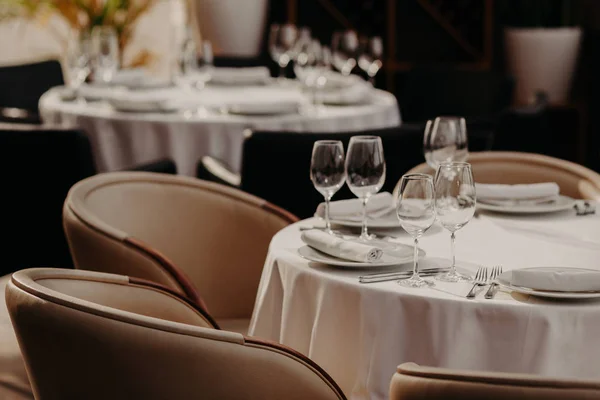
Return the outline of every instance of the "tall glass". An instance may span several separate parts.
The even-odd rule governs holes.
[[[91,55],[91,46],[89,34],[81,33],[71,38],[68,44],[67,49],[66,65],[67,67],[69,77],[68,86],[74,90],[76,97],[79,87],[85,82],[91,71],[90,61]]]
[[[368,233],[367,220],[367,204],[370,197],[381,189],[385,180],[386,172],[386,166],[381,138],[377,136],[353,136],[350,140],[345,164],[346,170],[346,181],[350,189],[362,202],[363,215],[362,218],[362,228],[360,239],[364,241],[373,239]]]
[[[325,214],[326,232],[333,234],[331,227],[329,212],[330,201],[334,194],[342,187],[345,178],[344,157],[344,150],[341,142],[332,140],[319,140],[314,143],[311,160],[310,177],[316,189],[324,196],[325,202]]]
[[[398,283],[404,286],[413,287],[420,287],[433,284],[424,280],[419,276],[418,261],[418,239],[431,227],[435,220],[434,193],[433,179],[430,175],[422,174],[407,174],[402,177],[400,183],[400,187],[396,201],[396,209],[398,218],[402,227],[414,240],[414,251],[413,274],[409,279],[400,280]]]
[[[376,75],[382,67],[383,47],[383,42],[381,37],[376,36],[364,40],[361,46],[360,54],[358,60],[358,65],[367,75],[371,84],[375,83],[374,79]]]
[[[92,29],[92,49],[94,61],[94,80],[108,85],[113,79],[119,67],[119,46],[117,33],[114,27],[110,26],[98,26]]]
[[[298,31],[295,25],[289,24],[278,25],[278,24],[271,25],[268,41],[269,52],[272,58],[279,66],[279,78],[282,79],[285,77],[285,70],[292,58],[292,54],[298,35]]]
[[[458,117],[438,117],[433,121],[428,121],[426,127],[424,135],[424,152],[425,158],[430,167],[436,170],[440,163],[447,162],[458,161],[456,162],[466,161],[468,157],[468,145],[466,123],[464,118]]]
[[[448,282],[467,281],[472,279],[468,276],[456,272],[455,247],[455,232],[465,226],[472,218],[474,214],[476,205],[476,194],[474,181],[470,164],[465,162],[446,162],[439,165],[435,178],[434,189],[435,187],[435,208],[438,219],[444,228],[451,232],[451,248],[452,264],[449,272],[445,274],[437,276],[436,279]]]
[[[332,42],[331,46],[333,66],[344,75],[350,75],[357,63],[357,54],[359,50],[359,41],[357,33],[352,30],[341,32],[335,32],[332,37]]]

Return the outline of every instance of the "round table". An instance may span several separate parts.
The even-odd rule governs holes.
[[[600,301],[558,302],[519,294],[501,289],[493,300],[487,300],[481,292],[473,301],[464,297],[471,285],[435,282],[436,287],[416,289],[402,287],[395,282],[360,284],[357,276],[379,271],[335,268],[307,261],[296,253],[302,245],[300,227],[323,225],[318,219],[308,219],[290,226],[279,232],[272,240],[259,287],[249,334],[274,340],[302,352],[327,370],[351,399],[387,399],[390,379],[397,365],[410,361],[423,365],[465,369],[539,374],[549,376],[591,378],[600,378],[600,347],[596,344],[600,333]],[[472,272],[479,266],[503,265],[504,271],[520,267],[543,266],[564,266],[600,269],[600,215],[576,216],[574,210],[553,214],[513,217],[481,213],[457,233],[457,257],[459,266]],[[427,252],[421,266],[449,266],[450,233],[435,225],[420,241],[420,247]],[[411,239],[401,229],[388,232],[399,242],[411,245]]]
[[[318,113],[298,113],[274,116],[243,116],[212,112],[190,115],[186,113],[143,113],[117,112],[106,102],[95,102],[81,103],[62,100],[62,88],[54,88],[42,96],[39,105],[42,118],[46,123],[62,124],[81,127],[90,138],[98,170],[102,172],[118,170],[167,157],[175,160],[180,174],[195,176],[196,165],[202,156],[210,155],[224,162],[236,173],[240,170],[244,129],[249,128],[255,130],[308,132],[348,132],[397,126],[400,122],[400,115],[396,99],[392,94],[374,89],[364,104],[341,106],[326,106]],[[197,104],[210,108],[235,102],[288,101],[294,99],[304,103],[308,100],[295,84],[284,85],[272,84],[263,86],[243,87],[210,86],[191,94],[177,88],[161,89],[166,97],[181,99],[185,97]]]

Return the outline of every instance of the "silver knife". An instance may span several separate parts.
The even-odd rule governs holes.
[[[378,274],[374,274],[359,276],[359,283],[373,283],[396,280],[408,278],[412,276],[413,271],[402,271],[400,272],[395,272]],[[427,276],[436,275],[442,273],[448,272],[450,270],[447,268],[430,268],[419,271],[420,276]]]

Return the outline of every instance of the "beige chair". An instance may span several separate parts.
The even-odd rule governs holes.
[[[58,399],[244,399],[345,399],[344,395],[328,374],[307,358],[287,348],[231,332],[212,329],[210,318],[192,302],[179,295],[141,280],[118,275],[79,270],[49,269],[30,269],[15,272],[6,290],[6,300],[36,398],[45,400]]]
[[[496,373],[455,370],[419,366],[413,363],[406,363],[399,366],[391,381],[390,388],[390,400],[486,400],[583,400],[600,399],[600,381],[570,380],[555,379],[523,374]]]
[[[580,199],[596,200],[600,201],[600,174],[580,165],[567,161],[539,154],[515,152],[482,152],[478,153],[470,153],[468,162],[472,164],[474,177],[477,183],[490,183],[511,184],[549,182],[555,182],[560,186],[561,194]],[[432,169],[425,163],[412,168],[408,173],[433,173]],[[397,194],[398,187],[397,185],[394,194]]]
[[[63,221],[76,268],[107,272],[139,277],[162,284],[182,294],[209,310],[223,329],[246,333],[269,244],[275,232],[298,220],[295,216],[263,200],[232,188],[187,177],[139,172],[117,172],[97,175],[77,183],[68,194],[63,211]]]

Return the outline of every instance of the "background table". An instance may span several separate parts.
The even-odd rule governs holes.
[[[398,364],[411,361],[424,365],[494,371],[505,371],[567,377],[600,378],[600,347],[596,344],[600,333],[600,301],[557,302],[501,291],[494,300],[485,300],[482,293],[473,301],[447,291],[453,284],[436,282],[436,288],[413,289],[401,287],[395,282],[359,284],[357,277],[370,271],[333,268],[306,261],[295,252],[301,245],[299,227],[323,223],[314,219],[299,222],[281,231],[273,238],[261,280],[249,333],[281,342],[307,355],[326,369],[340,385],[347,395],[355,399],[387,399],[390,378]],[[567,266],[600,269],[600,215],[577,217],[573,210],[561,213],[534,217],[505,217],[483,213],[457,233],[457,257],[460,265],[472,271],[479,265],[490,266],[501,264],[505,271],[520,267],[543,266]],[[428,253],[422,264],[449,265],[450,233],[435,225],[421,240],[421,247]],[[399,241],[408,244],[412,241],[404,232],[396,231]]]
[[[286,115],[254,117],[212,113],[187,117],[179,113],[129,113],[117,112],[104,102],[92,102],[85,104],[61,100],[59,87],[44,94],[40,100],[40,111],[44,122],[73,125],[83,128],[90,137],[98,170],[102,172],[122,169],[168,156],[176,162],[180,174],[195,175],[195,166],[202,156],[209,155],[224,161],[236,173],[240,168],[244,129],[306,132],[310,131],[337,132],[390,127],[400,125],[400,116],[395,97],[389,93],[377,90],[372,92],[371,100],[366,104],[347,106],[327,106],[317,115],[290,114]],[[210,86],[189,96],[175,88],[169,95],[178,99],[188,96],[196,102],[210,107],[225,103],[248,101],[307,100],[296,86],[283,87],[275,85],[238,88]]]

